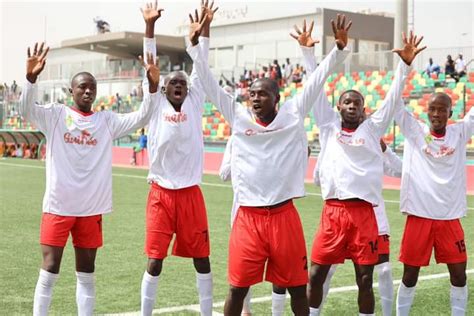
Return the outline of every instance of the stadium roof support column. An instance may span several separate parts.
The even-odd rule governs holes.
[[[394,37],[394,48],[402,48],[403,46],[401,34],[403,32],[407,33],[408,29],[408,0],[396,0],[395,22],[394,31],[395,32]],[[395,68],[396,63],[395,61],[394,66]]]

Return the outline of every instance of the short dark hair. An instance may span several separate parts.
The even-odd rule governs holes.
[[[341,103],[343,96],[349,93],[354,93],[358,95],[359,95],[363,102],[364,104],[365,100],[365,99],[363,95],[358,91],[353,89],[351,89],[344,91],[340,96],[338,102],[339,103]]]
[[[271,90],[275,95],[279,95],[279,86],[277,82],[276,81],[269,78],[258,78],[252,82],[252,86],[257,83],[260,82],[268,84]]]
[[[447,103],[450,111],[452,107],[452,101],[451,97],[447,94],[443,92],[436,92],[434,93],[433,93],[430,99],[430,102],[435,99],[438,98],[444,99]]]
[[[72,84],[78,77],[82,76],[86,76],[90,77],[94,79],[94,81],[96,81],[95,77],[90,73],[88,72],[80,72],[76,74],[72,77],[71,82],[71,86]]]

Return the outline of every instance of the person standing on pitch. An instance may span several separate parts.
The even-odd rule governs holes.
[[[189,79],[184,71],[171,72],[164,80],[161,94],[156,98],[148,132],[148,151],[150,167],[147,179],[151,185],[146,208],[146,233],[145,252],[148,258],[148,264],[142,279],[141,292],[141,315],[151,315],[154,307],[158,285],[164,259],[167,255],[169,245],[174,235],[176,236],[172,252],[173,255],[192,259],[196,270],[196,281],[199,298],[201,315],[212,315],[212,276],[209,258],[210,252],[209,233],[205,203],[199,185],[202,179],[203,167],[203,147],[202,118],[205,93],[194,69]],[[201,19],[196,18],[196,22],[191,24],[190,34],[202,33],[199,47],[205,57],[208,57],[210,24],[217,9],[206,1],[201,8]],[[154,37],[154,26],[162,11],[156,3],[146,5],[142,12],[146,27],[144,42],[144,52],[156,55],[156,45]]]
[[[320,130],[320,139],[321,147],[320,158],[318,162],[322,196],[325,201],[318,230],[314,238],[311,257],[310,286],[308,293],[310,308],[310,315],[319,315],[323,294],[323,285],[332,264],[342,264],[348,255],[353,261],[359,293],[358,300],[360,315],[370,315],[374,313],[375,304],[372,286],[373,269],[378,260],[378,229],[373,207],[379,205],[382,188],[383,170],[380,140],[391,121],[401,98],[404,85],[410,69],[409,67],[417,54],[425,48],[417,48],[423,38],[417,39],[412,33],[408,40],[403,33],[404,48],[394,50],[402,59],[396,71],[394,81],[381,107],[368,118],[364,120],[364,97],[356,90],[348,90],[341,94],[337,106],[340,116],[329,106],[328,102],[317,102],[313,108],[315,121]],[[340,24],[345,25],[345,20],[338,18],[337,24],[333,21],[333,28]]]
[[[427,110],[429,125],[418,121],[403,107],[396,114],[395,119],[405,137],[400,202],[400,209],[407,217],[401,245],[399,259],[404,265],[402,281],[398,289],[397,302],[397,315],[404,316],[409,314],[413,301],[420,268],[429,265],[431,255],[434,247],[436,263],[446,263],[450,275],[451,287],[451,315],[456,316],[466,315],[468,292],[466,278],[467,255],[463,229],[460,220],[467,213],[466,188],[466,146],[474,133],[474,107],[469,111],[462,120],[454,124],[448,125],[448,120],[452,114],[452,100],[446,93],[434,93],[429,100]]]
[[[348,26],[338,25],[335,29],[336,46],[328,55],[309,78],[302,93],[283,104],[277,112],[279,93],[278,85],[275,81],[265,78],[254,81],[249,90],[251,107],[247,108],[237,103],[234,97],[221,88],[210,71],[207,59],[203,57],[198,44],[198,34],[191,34],[190,39],[191,44],[187,49],[206,93],[232,127],[231,173],[233,189],[238,199],[239,208],[232,229],[229,244],[229,269],[228,276],[230,287],[224,310],[225,315],[240,315],[244,299],[248,291],[249,287],[262,281],[266,265],[265,279],[281,287],[287,288],[290,294],[292,311],[297,315],[308,315],[309,310],[305,293],[308,278],[306,248],[301,222],[292,200],[304,196],[304,179],[307,163],[307,143],[304,126],[304,119],[309,112],[319,94],[324,92],[323,87],[328,75],[349,55],[346,49]]]
[[[148,55],[148,66],[139,58],[145,68],[149,84],[148,91],[139,110],[132,113],[119,115],[110,111],[92,112],[92,106],[96,97],[97,84],[94,76],[87,72],[80,72],[72,78],[70,92],[75,103],[70,107],[57,103],[42,105],[37,104],[37,79],[44,68],[49,47],[44,49],[44,43],[39,46],[36,42],[32,55],[28,47],[26,83],[23,89],[20,106],[20,114],[37,127],[46,137],[47,142],[46,165],[46,188],[43,201],[40,240],[43,257],[42,264],[34,295],[33,314],[37,316],[47,315],[52,297],[53,287],[58,278],[62,256],[69,234],[71,234],[76,256],[76,274],[77,278],[76,299],[79,316],[88,316],[93,314],[95,302],[95,281],[94,274],[97,249],[102,246],[102,215],[112,212],[112,150],[113,140],[125,136],[145,125],[151,113],[151,107],[157,95],[160,73],[152,58]]]

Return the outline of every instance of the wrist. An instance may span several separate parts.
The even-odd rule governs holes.
[[[158,90],[158,84],[150,83],[149,86],[149,93],[156,93]]]
[[[29,82],[33,84],[34,83],[35,83],[37,79],[37,75],[30,74],[26,74],[26,78]]]

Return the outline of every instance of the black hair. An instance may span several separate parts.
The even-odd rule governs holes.
[[[267,78],[259,78],[255,80],[254,80],[252,84],[252,86],[257,83],[259,82],[266,83],[269,85],[271,91],[277,96],[279,95],[279,87],[278,83],[274,80]]]
[[[358,95],[359,95],[362,100],[362,103],[366,102],[365,101],[364,97],[359,91],[351,89],[344,91],[340,96],[338,102],[340,104],[342,100],[343,96],[349,93],[354,93]]]
[[[94,79],[95,82],[96,80],[95,78],[91,73],[87,72],[80,72],[76,74],[72,77],[71,82],[71,86],[72,84],[78,77],[83,76],[88,76]]]

